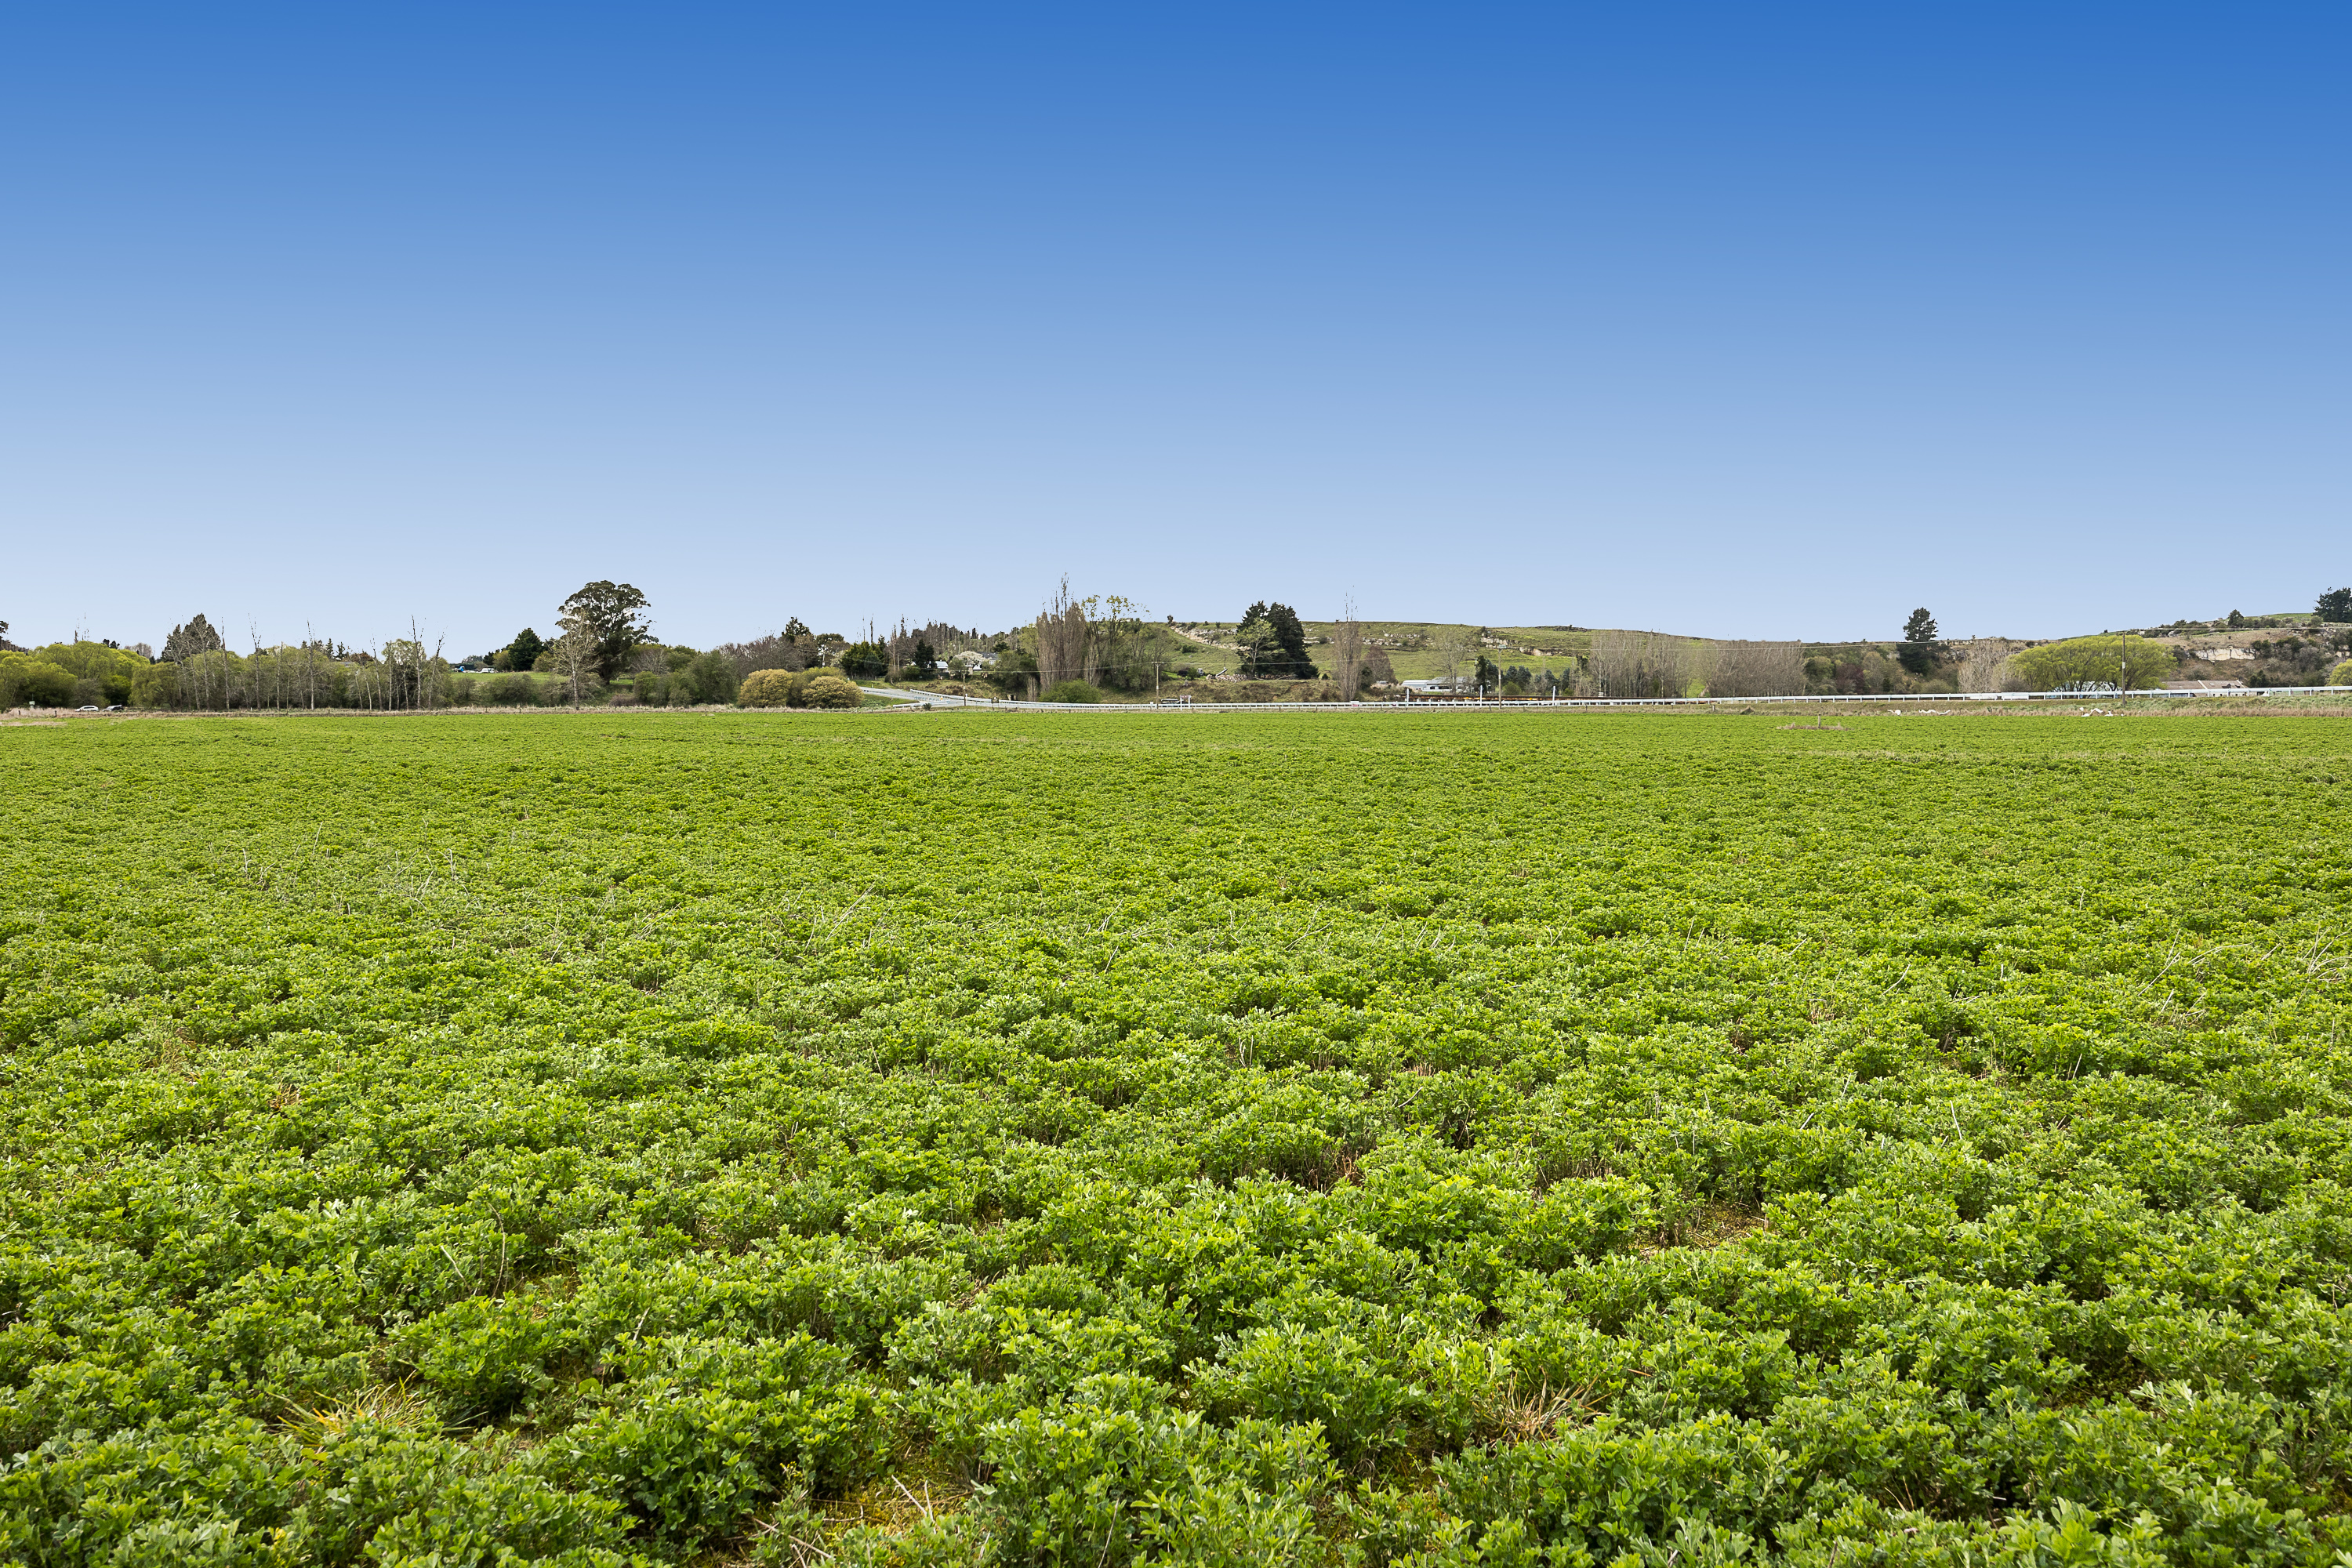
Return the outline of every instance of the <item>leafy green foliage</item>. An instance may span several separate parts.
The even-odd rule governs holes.
[[[602,682],[609,684],[629,661],[637,647],[651,640],[652,626],[645,613],[650,601],[632,584],[600,579],[584,584],[563,601],[560,623],[567,636],[581,638],[586,662]]]
[[[734,701],[739,683],[733,666],[723,655],[715,651],[706,651],[695,655],[674,677],[676,683],[684,688],[691,701],[706,705]]]
[[[286,1563],[956,1562],[2334,1563],[2352,1466],[2352,1017],[2345,956],[2352,760],[2334,721],[1853,717],[1843,731],[1783,731],[1769,717],[940,715],[931,721],[471,714],[404,720],[195,721],[12,730],[0,908],[0,1561]]]
[[[476,682],[474,693],[475,701],[479,704],[509,706],[531,706],[541,700],[541,686],[528,674],[513,673],[488,678]]]
[[[137,677],[150,667],[149,659],[100,641],[81,641],[51,644],[34,650],[30,658],[55,665],[68,672],[89,700],[106,704],[118,704],[130,700]]]
[[[0,706],[37,705],[52,708],[72,705],[78,687],[73,672],[50,660],[26,655],[0,653]]]
[[[2130,634],[2115,634],[2060,640],[2022,650],[2010,657],[2010,668],[2033,690],[2061,690],[2084,686],[2140,689],[2160,688],[2178,664],[2171,651],[2159,643]]]

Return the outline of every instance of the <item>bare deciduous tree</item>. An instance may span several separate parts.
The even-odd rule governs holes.
[[[1094,664],[1101,679],[1112,685],[1132,690],[1143,689],[1148,680],[1156,689],[1159,677],[1160,645],[1158,631],[1144,620],[1144,605],[1114,594],[1087,599],[1082,607],[1089,613]]]
[[[1448,626],[1439,629],[1434,639],[1434,649],[1441,660],[1448,690],[1455,689],[1465,667],[1474,668],[1484,649],[1477,627],[1465,626]]]
[[[1959,655],[1958,683],[1961,692],[1994,692],[2002,689],[2003,666],[2015,647],[2010,639],[1999,637],[1975,637],[1949,644],[1950,647]]]
[[[1333,624],[1330,641],[1334,668],[1340,701],[1352,701],[1357,699],[1362,673],[1363,632],[1351,595],[1343,598],[1342,616]]]
[[[1804,689],[1803,647],[1800,642],[1724,640],[1705,644],[1698,657],[1712,666],[1701,673],[1707,695],[1718,697],[1758,697],[1802,695]]]
[[[1593,634],[1587,677],[1591,695],[1624,700],[1685,696],[1692,676],[1693,651],[1691,639],[1643,631],[1600,631]]]
[[[1090,679],[1090,636],[1085,607],[1071,599],[1066,575],[1047,605],[1040,613],[1035,626],[1038,689],[1042,692],[1065,680]]]
[[[599,627],[585,616],[568,613],[558,619],[561,634],[553,647],[557,672],[568,687],[571,702],[576,706],[582,703],[584,681],[595,672],[602,641]]]

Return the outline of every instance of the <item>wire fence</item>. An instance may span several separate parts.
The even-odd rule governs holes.
[[[967,698],[882,688],[864,688],[868,695],[898,700],[903,707],[962,708],[1000,710],[1150,712],[1237,711],[1486,712],[1643,708],[1731,708],[1746,710],[1769,706],[1896,705],[1927,708],[1954,703],[2082,702],[2144,705],[2151,701],[2248,700],[2300,694],[2332,694],[2352,703],[2352,686],[2317,686],[2195,689],[2077,690],[1964,693],[1847,693],[1747,697],[1483,699],[1424,698],[1352,702],[1270,701],[1222,702],[1173,700],[1145,702],[1053,703],[1029,700]]]

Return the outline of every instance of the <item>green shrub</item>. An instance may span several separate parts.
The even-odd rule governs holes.
[[[486,705],[518,706],[535,705],[540,700],[540,685],[530,675],[518,672],[486,679],[477,685],[475,693],[478,702]]]
[[[714,704],[733,701],[739,682],[731,662],[716,651],[697,653],[671,675],[671,703]]]
[[[1097,688],[1085,680],[1073,679],[1058,682],[1044,694],[1043,701],[1070,704],[1091,704],[1102,701],[1102,694]]]
[[[2332,669],[2327,679],[2327,684],[2333,686],[2352,686],[2352,659],[2347,659],[2336,665]]]
[[[862,706],[864,700],[863,693],[850,681],[831,672],[812,672],[801,687],[802,705],[810,708],[833,709],[853,709]]]
[[[754,708],[769,708],[796,705],[798,681],[794,672],[780,669],[755,670],[744,679],[737,693],[737,701],[741,706]]]

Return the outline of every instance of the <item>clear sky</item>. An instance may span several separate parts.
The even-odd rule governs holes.
[[[634,581],[668,639],[707,645],[803,618],[828,631],[904,616],[994,627],[1031,616],[1056,578],[1184,617],[1231,619],[1259,597],[1327,617],[1349,593],[1367,616],[1646,626],[1731,637],[1889,637],[1924,603],[1949,635],[2048,636],[2182,616],[2303,607],[2352,568],[2352,11],[2343,6],[1709,5],[51,5],[0,15],[0,612],[20,643],[72,633],[150,641],[200,609],[233,637],[381,638],[418,618],[455,653],[498,645],[588,577]]]

